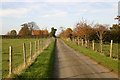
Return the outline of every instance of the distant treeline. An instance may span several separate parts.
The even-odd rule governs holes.
[[[4,35],[0,35],[2,38],[3,39],[18,39],[31,38],[48,38],[50,36],[46,35],[35,35],[23,36],[15,35],[17,36]]]
[[[104,42],[111,42],[109,41],[113,40],[115,44],[116,41],[116,43],[120,41],[120,25],[116,24],[114,24],[111,26],[110,26],[106,24],[98,24],[88,23],[84,20],[79,21],[81,22],[76,23],[73,29],[69,28],[68,28],[64,30],[64,28],[62,31],[59,35],[59,37],[66,39],[66,38],[70,38],[70,40],[77,39],[75,38],[80,39],[84,39],[86,42],[87,40],[91,41],[93,40],[98,41],[102,44]]]

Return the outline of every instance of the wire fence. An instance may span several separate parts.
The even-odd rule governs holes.
[[[114,43],[114,42],[112,39],[111,42],[102,42],[102,47],[100,43],[93,40],[91,41],[78,38],[79,39],[75,38],[77,39],[71,39],[73,40],[68,39],[66,40],[70,41],[79,46],[81,46],[95,51],[98,52],[107,57],[110,57],[114,59],[119,59],[118,54],[118,43]]]
[[[40,55],[41,52],[50,44],[53,39],[54,38],[49,38],[45,39],[3,39],[2,44],[2,77],[4,78],[8,78],[15,74],[20,74],[21,72],[22,71],[28,67],[33,61],[34,63],[34,61],[38,55]]]

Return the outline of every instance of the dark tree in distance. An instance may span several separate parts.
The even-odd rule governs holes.
[[[56,37],[55,34],[57,30],[58,29],[56,29],[53,27],[51,28],[50,37]]]
[[[8,35],[14,36],[18,35],[17,34],[16,30],[11,30]]]
[[[113,41],[114,39],[114,42],[118,42],[119,40],[120,28],[120,26],[118,24],[114,24],[111,28],[110,26],[110,37]]]

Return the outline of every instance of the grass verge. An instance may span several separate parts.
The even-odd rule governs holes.
[[[55,43],[57,42],[53,41],[40,55],[41,56],[38,56],[34,63],[28,68],[20,75],[15,75],[15,79],[18,80],[29,79],[33,79],[37,80],[38,79],[39,80],[45,78],[52,78],[53,76],[53,69],[54,61],[54,57]]]
[[[79,46],[76,45],[71,42],[64,40],[65,43],[72,48],[80,52],[81,53],[82,53],[87,56],[88,56],[102,65],[115,72],[118,73],[118,61],[112,59],[108,57],[106,57],[97,52],[94,51],[83,47]],[[119,63],[120,63],[120,62],[119,61]]]

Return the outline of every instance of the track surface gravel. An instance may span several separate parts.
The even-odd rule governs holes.
[[[83,54],[76,51],[70,47],[65,44],[62,40],[58,39],[57,40],[56,48],[55,57],[55,64],[54,69],[55,67],[54,73],[54,77],[57,78],[118,78],[118,75],[112,72],[106,68],[102,66],[88,57],[83,55]]]

